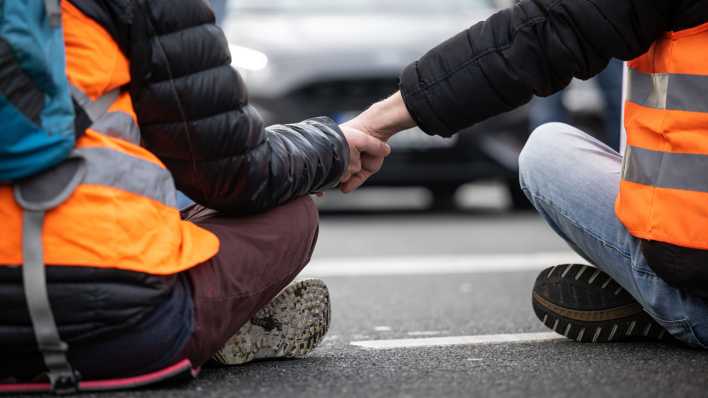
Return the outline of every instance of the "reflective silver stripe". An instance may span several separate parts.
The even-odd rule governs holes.
[[[622,174],[622,178],[627,181],[661,188],[676,189],[700,192],[708,192],[708,156],[695,154],[673,153],[648,150],[643,148],[628,146],[625,156]]]
[[[118,111],[107,113],[94,122],[91,128],[96,131],[114,138],[119,138],[134,144],[139,145],[141,140],[141,134],[139,128],[135,123],[131,116],[123,112]]]
[[[87,160],[87,174],[83,183],[90,184],[111,186],[122,190],[153,199],[171,207],[176,207],[176,192],[171,174],[165,169],[150,162],[107,148],[82,148],[75,151]],[[97,132],[128,141],[135,144],[139,144],[141,140],[140,130],[133,120],[131,116],[123,112],[108,112],[109,107],[119,98],[119,90],[114,90],[94,101],[72,84],[72,94],[74,98],[92,120],[91,128]]]
[[[140,129],[134,121],[131,116],[124,112],[108,112],[112,104],[119,98],[120,92],[117,88],[94,101],[75,86],[71,85],[72,96],[83,109],[92,121],[91,129],[111,137],[122,139],[134,144],[139,145],[141,141]]]
[[[158,201],[165,205],[176,208],[176,192],[173,180],[169,171],[151,162],[134,157],[108,148],[82,148],[75,150],[87,160],[87,173],[83,182],[87,184],[104,185],[113,187]]]
[[[627,98],[631,101],[640,105],[656,109],[676,110],[692,112],[703,112],[708,113],[708,76],[699,75],[654,73],[646,73],[630,68],[628,76],[629,81]]]
[[[119,90],[113,90],[94,101],[73,84],[70,87],[72,96],[76,102],[80,105],[92,121],[94,122],[107,113],[112,104],[118,99],[120,93]]]

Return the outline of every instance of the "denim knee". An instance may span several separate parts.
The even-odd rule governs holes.
[[[519,175],[521,187],[527,192],[536,192],[539,185],[546,179],[542,176],[548,174],[548,168],[553,166],[553,160],[563,145],[561,142],[564,138],[560,132],[571,127],[562,123],[546,123],[535,129],[531,134],[520,154],[519,159]]]

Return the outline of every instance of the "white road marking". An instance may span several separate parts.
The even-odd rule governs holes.
[[[435,347],[461,345],[484,345],[514,343],[522,343],[552,341],[566,339],[555,333],[529,333],[462,336],[441,337],[427,338],[402,339],[380,340],[354,341],[349,344],[368,349],[382,350],[404,348],[429,347]]]
[[[410,331],[412,332],[407,332],[407,335],[412,336],[435,336],[447,333],[446,331]]]
[[[388,332],[392,331],[392,328],[389,326],[378,326],[374,327],[374,330],[378,332]]]
[[[346,258],[331,258],[315,259],[306,267],[301,276],[306,277],[365,276],[394,275],[427,275],[450,274],[468,274],[531,271],[537,271],[558,264],[584,262],[581,258],[572,251],[556,252],[525,253],[513,254],[499,254],[424,256],[372,257]]]

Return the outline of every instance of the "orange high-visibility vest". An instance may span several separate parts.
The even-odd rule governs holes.
[[[46,265],[77,266],[120,269],[158,275],[171,275],[190,268],[214,256],[220,243],[215,235],[188,222],[182,221],[176,205],[176,193],[171,174],[153,154],[140,146],[140,132],[129,94],[120,90],[130,82],[129,63],[109,34],[98,24],[83,14],[67,1],[62,1],[61,7],[66,47],[67,71],[74,98],[86,111],[93,123],[76,145],[76,152],[86,160],[87,172],[82,183],[65,203],[47,213],[43,229],[44,257]],[[0,223],[3,233],[0,243],[0,264],[7,266],[22,265],[22,210],[16,203],[10,186],[0,186]]]
[[[616,214],[633,236],[695,249],[708,249],[708,50],[708,23],[694,28],[666,34],[654,44],[647,53],[628,63],[629,72],[625,105],[625,128],[627,132],[627,145],[622,170],[620,191],[616,204]]]

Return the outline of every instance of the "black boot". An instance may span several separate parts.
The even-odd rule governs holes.
[[[607,274],[592,266],[575,264],[564,264],[541,271],[533,288],[532,302],[535,313],[544,324],[556,332],[576,341],[598,343],[602,342],[636,340],[657,340],[670,339],[669,334],[648,315],[633,297]]]

